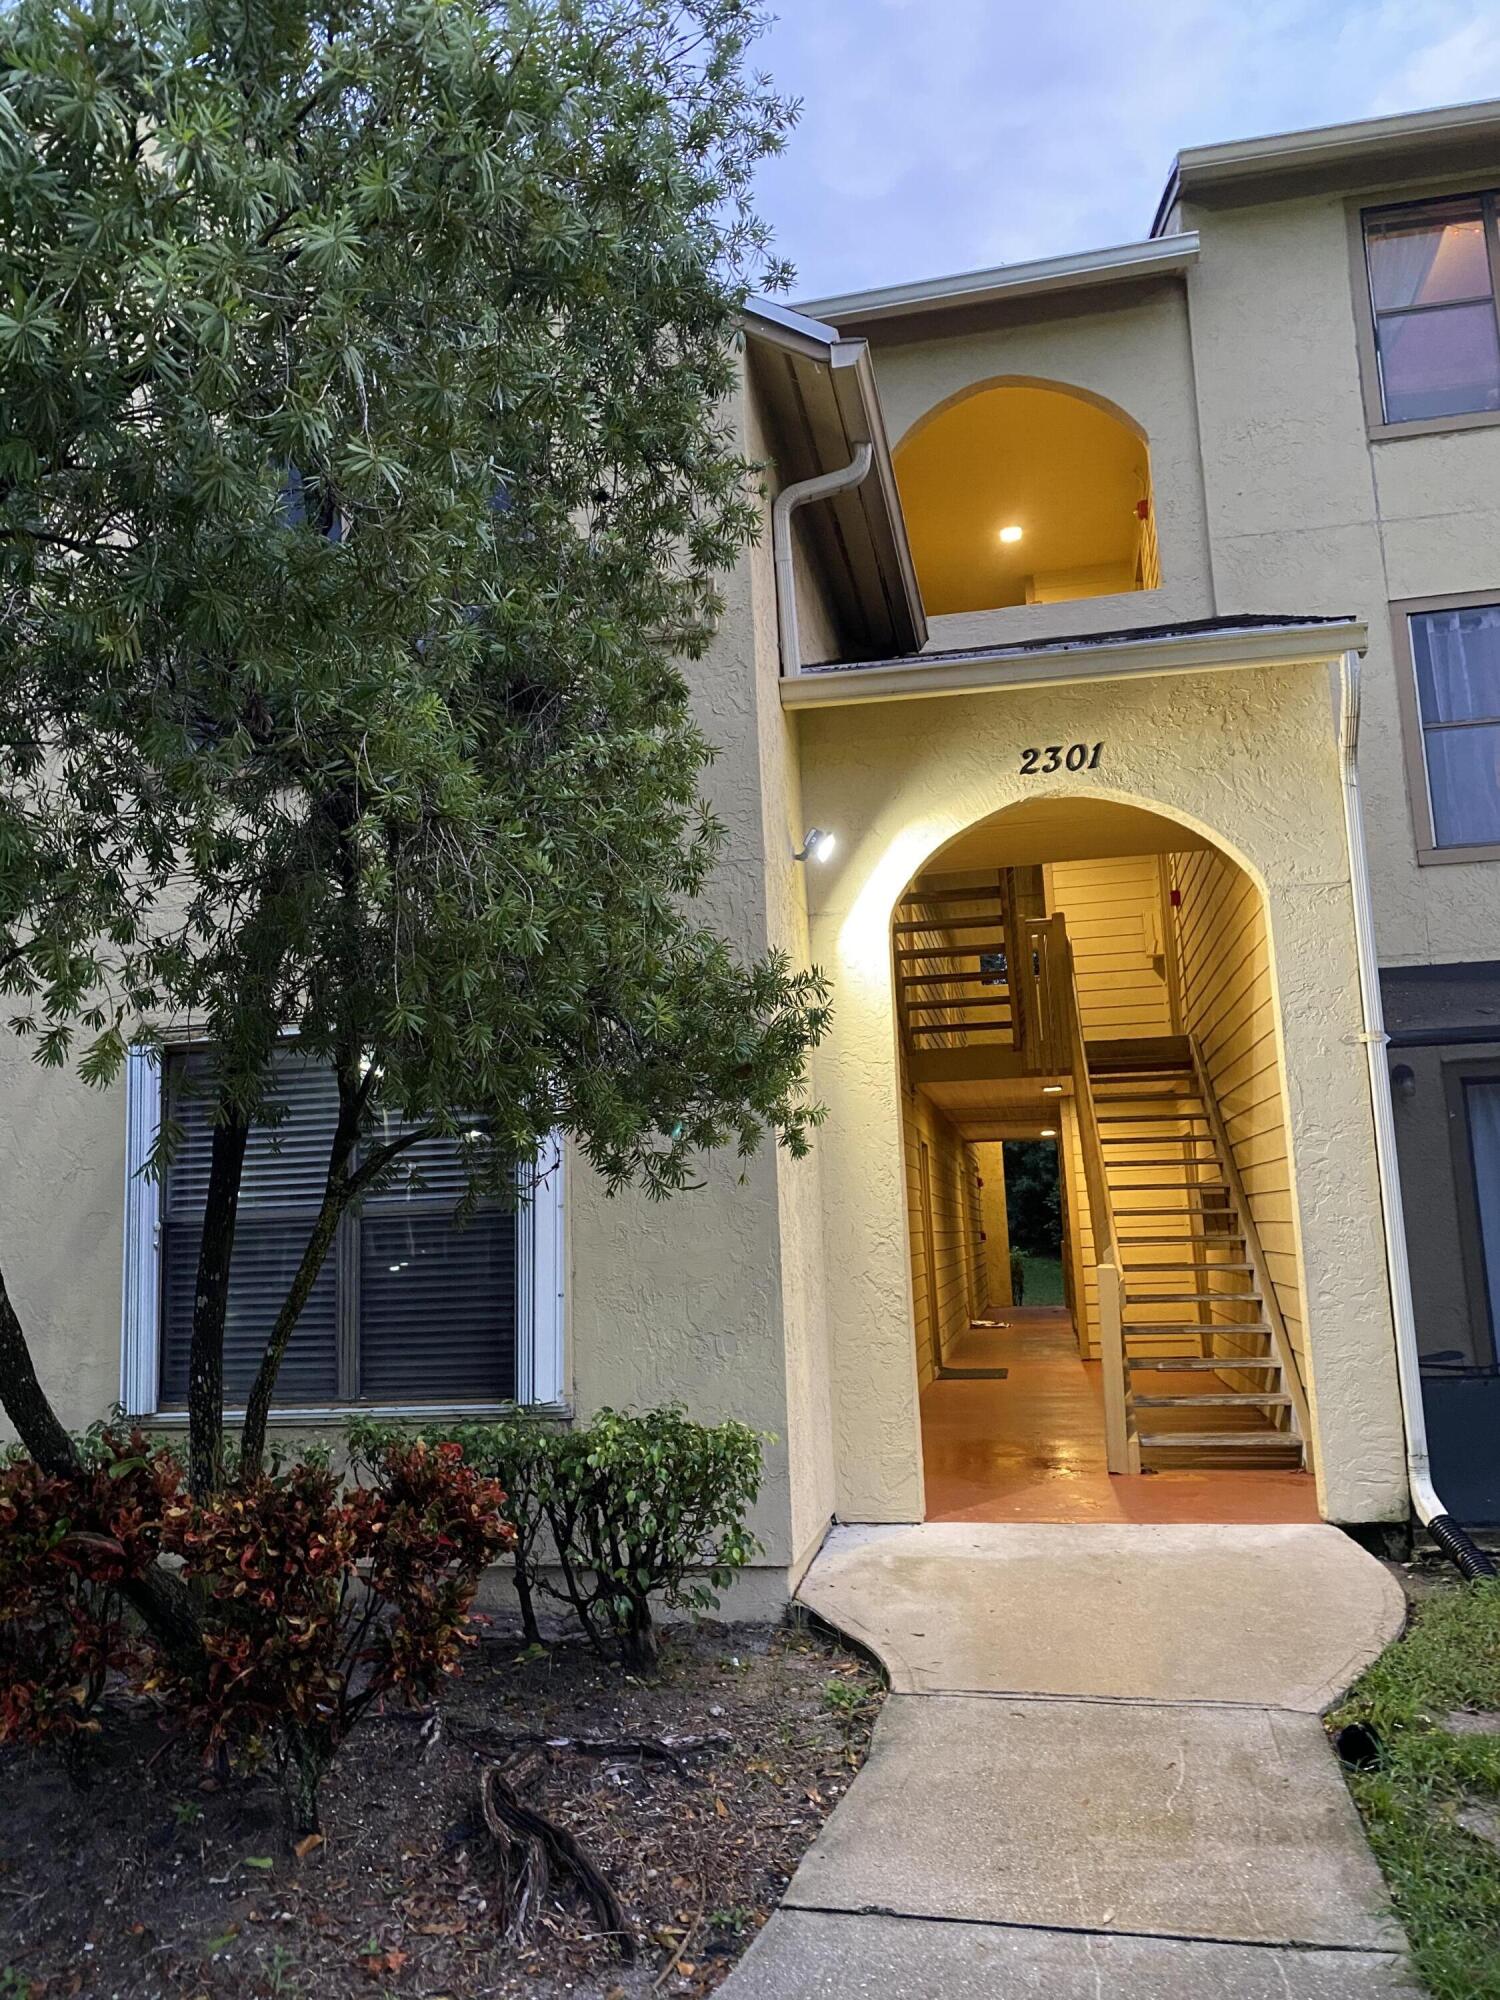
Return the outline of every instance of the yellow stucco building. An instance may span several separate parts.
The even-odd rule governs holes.
[[[810,1158],[710,1164],[703,1189],[667,1205],[609,1198],[575,1159],[555,1164],[439,1356],[415,1362],[361,1329],[363,1359],[292,1371],[286,1422],[309,1423],[351,1402],[410,1413],[516,1401],[567,1412],[673,1399],[774,1433],[759,1516],[767,1600],[786,1593],[834,1519],[1406,1519],[1425,1377],[1444,1502],[1461,1517],[1500,1519],[1493,1443],[1500,1224],[1500,104],[1186,151],[1140,243],[746,315],[740,419],[767,476],[764,534],[730,578],[719,640],[693,674],[703,725],[720,750],[710,795],[731,836],[711,914],[746,953],[778,947],[829,975],[835,1019],[813,1077],[828,1116]],[[170,1295],[174,1212],[137,1174],[159,1108],[143,1063],[122,1107],[4,1053],[7,1117],[46,1136],[57,1174],[7,1169],[8,1271],[63,1417],[82,1424],[115,1400],[169,1422],[182,1395]],[[1020,1148],[1054,1166],[1056,1297],[1015,1297],[1028,1265],[1007,1183]]]

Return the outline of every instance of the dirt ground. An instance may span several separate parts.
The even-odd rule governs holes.
[[[660,1670],[649,1682],[628,1678],[571,1643],[529,1660],[508,1640],[484,1638],[442,1700],[437,1736],[410,1714],[373,1715],[353,1739],[324,1789],[324,1841],[299,1858],[288,1850],[279,1792],[268,1777],[209,1778],[193,1752],[145,1712],[112,1716],[86,1790],[76,1789],[49,1759],[0,1754],[0,2000],[55,2000],[70,1994],[224,2000],[481,2000],[481,1996],[615,2000],[711,1992],[746,1947],[862,1760],[882,1694],[876,1674],[860,1658],[823,1636],[792,1628],[707,1626],[668,1633]],[[710,1739],[672,1760],[620,1748],[598,1755],[558,1747],[533,1752],[517,1796],[573,1833],[619,1894],[640,1955],[629,1965],[568,1888],[549,1893],[523,1942],[508,1941],[496,1908],[496,1848],[479,1808],[478,1773],[530,1733],[547,1738]]]

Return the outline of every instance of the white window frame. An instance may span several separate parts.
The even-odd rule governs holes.
[[[275,1407],[272,1422],[313,1423],[335,1421],[353,1412],[387,1418],[498,1415],[516,1405],[566,1415],[565,1363],[567,1257],[565,1152],[559,1136],[554,1134],[533,1166],[523,1173],[524,1199],[518,1215],[516,1330],[517,1405],[441,1399],[420,1403]],[[125,1078],[125,1178],[120,1402],[128,1413],[172,1423],[186,1422],[185,1410],[159,1411],[161,1283],[161,1208],[159,1183],[144,1172],[161,1127],[162,1089],[159,1053],[139,1045],[128,1051]],[[226,1410],[226,1420],[236,1421],[243,1411]]]

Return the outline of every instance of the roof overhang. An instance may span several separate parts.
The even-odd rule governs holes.
[[[782,485],[847,467],[862,444],[872,444],[871,472],[858,486],[812,505],[806,512],[845,628],[860,647],[880,656],[916,652],[927,642],[926,619],[907,536],[869,349],[864,339],[843,337],[836,328],[770,301],[756,299],[745,307],[744,330],[768,416],[785,446],[777,467]]]
[[[1213,621],[1132,635],[1116,633],[833,667],[808,669],[781,682],[782,705],[798,709],[967,695],[1036,686],[1248,668],[1332,663],[1349,651],[1363,652],[1368,641],[1365,625],[1350,619]]]
[[[1134,243],[830,297],[810,303],[805,310],[850,332],[945,310],[991,306],[1056,294],[1074,294],[1139,280],[1183,273],[1197,260],[1200,245],[1195,232],[1185,232]]]
[[[1152,236],[1170,242],[1173,236],[1159,235],[1179,198],[1209,206],[1277,199],[1335,186],[1405,179],[1430,180],[1495,165],[1500,158],[1500,100],[1491,100],[1188,149],[1176,158],[1153,223]]]

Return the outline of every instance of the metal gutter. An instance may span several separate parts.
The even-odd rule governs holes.
[[[1420,163],[1428,174],[1443,172],[1442,147],[1492,141],[1500,151],[1500,100],[1482,100],[1419,111],[1185,149],[1176,156],[1152,226],[1154,238],[1176,199],[1278,177],[1304,177],[1328,170]]]
[[[813,501],[830,497],[861,484],[870,473],[874,454],[873,443],[867,439],[857,446],[850,464],[783,488],[777,495],[772,509],[772,537],[781,675],[799,676],[802,671],[791,522],[796,509]]]
[[[823,668],[781,681],[781,701],[786,708],[825,707],[1003,691],[1009,688],[1089,682],[1175,673],[1192,673],[1337,660],[1346,650],[1366,645],[1366,627],[1349,619],[1312,624],[1260,625],[1137,640],[1114,638],[1100,645],[1078,640],[979,650],[952,661],[921,656],[855,668]]]
[[[1340,711],[1338,736],[1363,1025],[1360,1038],[1365,1048],[1374,1121],[1375,1146],[1406,1449],[1407,1480],[1413,1508],[1438,1543],[1466,1576],[1495,1575],[1494,1567],[1448,1513],[1432,1482],[1390,1082],[1384,1053],[1388,1040],[1384,1026],[1357,761],[1360,709],[1359,649],[1352,645],[1340,660]]]
[[[837,323],[845,319],[864,325],[947,307],[973,306],[1183,272],[1197,260],[1200,245],[1196,232],[1184,232],[1141,242],[830,297],[808,303],[802,310]]]
[[[864,339],[842,337],[837,328],[773,301],[756,298],[746,303],[746,338],[784,353],[793,367],[806,363],[826,374],[851,462],[867,447],[870,456],[857,480],[843,477],[844,465],[786,490],[799,493],[792,506],[822,498],[832,498],[870,479],[871,497],[864,501],[863,531],[867,535],[898,644],[919,648],[927,642],[928,628],[895,476],[871,355]],[[789,538],[791,508],[781,509],[781,495],[773,510],[779,626],[785,674],[796,675],[802,667],[796,649],[796,612]]]

